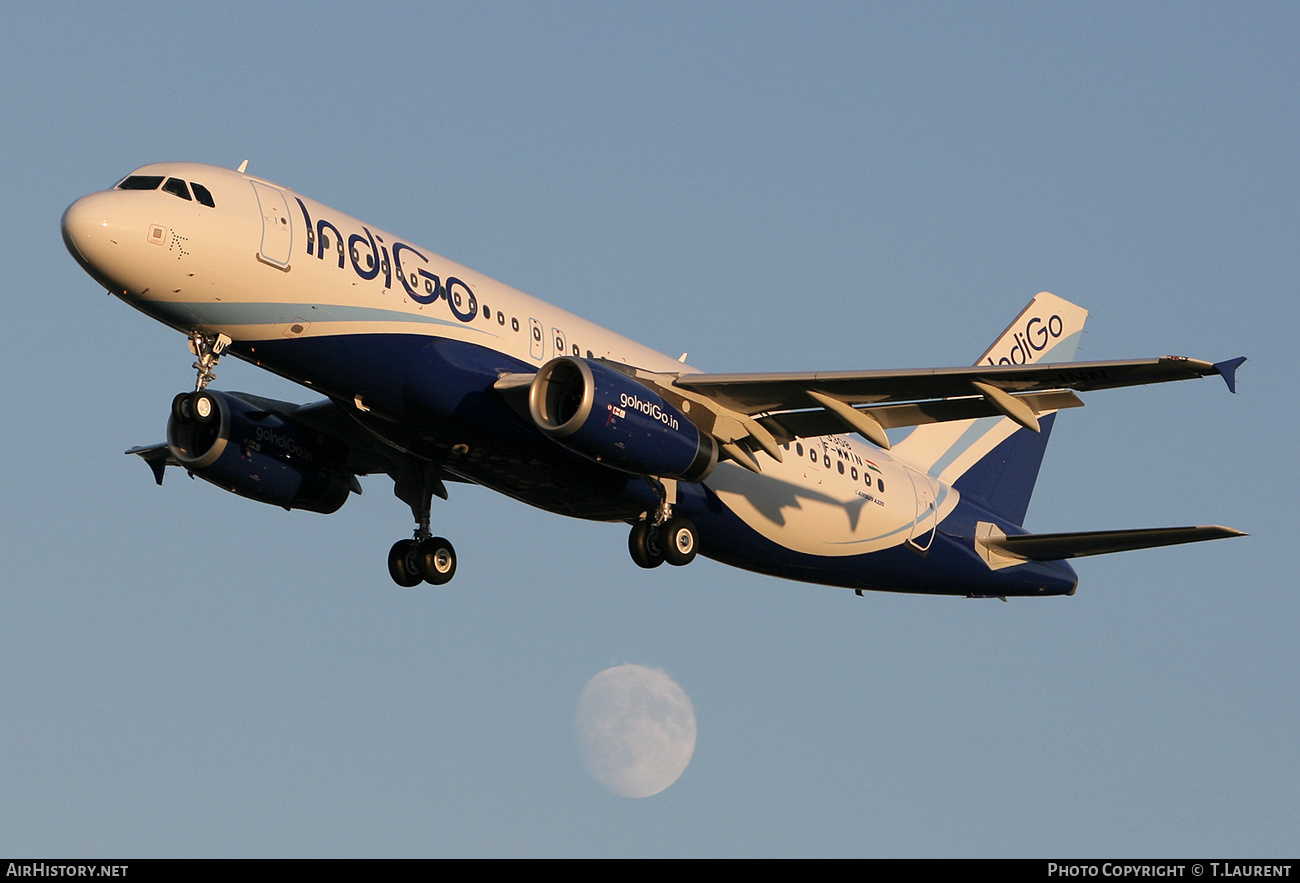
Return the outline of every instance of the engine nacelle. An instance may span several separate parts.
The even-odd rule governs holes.
[[[717,463],[717,445],[709,434],[703,433],[679,410],[643,384],[599,362],[566,356],[551,360],[538,371],[529,390],[529,412],[535,424],[562,445],[589,458],[630,473],[697,481],[706,477]]]
[[[191,473],[240,496],[289,509],[300,509],[328,514],[342,507],[353,487],[354,476],[343,467],[347,453],[343,442],[299,425],[281,415],[233,394],[207,390],[177,397],[167,427],[168,449],[177,463]]]

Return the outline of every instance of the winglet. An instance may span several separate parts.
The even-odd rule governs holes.
[[[162,486],[165,469],[170,461],[170,450],[167,445],[140,446],[124,452],[128,455],[137,455],[144,459],[152,471],[157,485]]]
[[[1235,374],[1238,367],[1247,360],[1245,356],[1215,363],[1213,366],[1218,373],[1223,377],[1231,393],[1236,394],[1236,389]]]

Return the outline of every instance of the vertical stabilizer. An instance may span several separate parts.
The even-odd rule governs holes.
[[[1039,414],[1041,431],[1036,433],[1003,416],[922,425],[892,448],[895,455],[934,478],[956,486],[963,495],[1017,524],[1022,524],[1054,420],[1052,411]],[[1017,365],[1069,361],[1074,358],[1088,311],[1048,292],[1039,293],[977,361],[977,365]]]

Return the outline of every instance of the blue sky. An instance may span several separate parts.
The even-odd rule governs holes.
[[[3,374],[6,399],[0,636],[0,853],[63,856],[704,855],[995,856],[1293,856],[1300,844],[1294,513],[1295,366],[1288,360],[1296,327],[1300,15],[1292,4],[221,4],[10,4],[0,11],[0,148],[6,160]],[[849,593],[756,576],[710,563],[643,573],[627,557],[624,527],[566,520],[460,485],[433,517],[461,554],[451,587],[407,592],[389,584],[383,555],[411,525],[383,476],[334,516],[281,512],[173,474],[161,490],[125,448],[161,440],[170,396],[194,382],[184,339],[100,292],[64,252],[56,224],[65,205],[147,162],[176,158],[236,166],[291,187],[711,371],[877,368],[969,364],[1037,290],[1051,290],[1092,310],[1080,358],[1249,355],[1234,398],[1216,380],[1096,394],[1059,419],[1026,526],[1042,532],[1220,522],[1252,533],[1250,538],[1081,560],[1076,597],[1008,602]],[[663,668],[689,693],[699,719],[696,756],[676,785],[644,801],[615,797],[586,775],[572,729],[579,694],[592,674],[623,661]],[[311,393],[228,360],[217,385],[306,402]]]

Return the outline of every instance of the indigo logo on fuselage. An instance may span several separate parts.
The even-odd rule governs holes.
[[[429,270],[429,259],[412,245],[395,240],[390,249],[382,240],[363,225],[360,233],[353,233],[345,238],[337,226],[323,217],[314,224],[301,198],[295,198],[306,225],[305,249],[307,254],[324,261],[327,251],[337,252],[337,267],[343,270],[348,263],[362,280],[374,280],[382,274],[384,288],[392,287],[394,274],[409,298],[418,304],[429,304],[444,298],[453,315],[463,322],[471,322],[478,313],[478,304],[475,294],[465,282],[453,276],[443,278]]]

